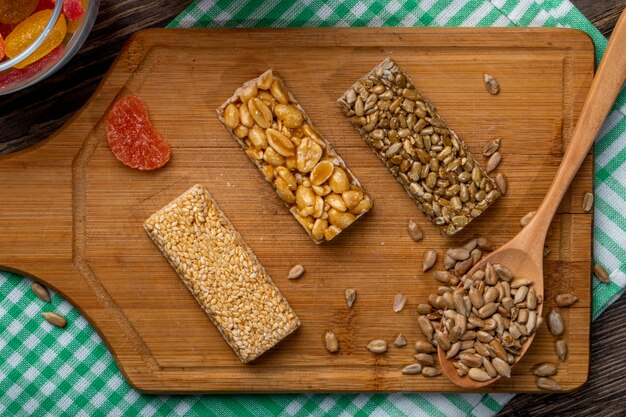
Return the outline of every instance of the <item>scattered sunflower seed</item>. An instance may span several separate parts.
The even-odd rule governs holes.
[[[551,310],[548,317],[548,326],[550,331],[552,335],[557,336],[562,335],[565,329],[564,322],[561,314],[554,310]]]
[[[567,359],[568,351],[568,347],[567,343],[564,339],[560,339],[556,341],[555,346],[555,350],[558,357],[561,361],[565,361]]]
[[[422,372],[421,374],[426,377],[435,377],[441,375],[442,371],[441,370],[431,366],[425,366],[427,367],[423,367]]]
[[[46,321],[55,326],[60,328],[64,328],[67,324],[67,320],[62,316],[54,312],[43,312],[42,315]]]
[[[536,365],[531,368],[532,373],[537,376],[543,377],[555,375],[557,372],[557,365],[553,363],[548,362],[544,362]]]
[[[536,211],[531,211],[524,215],[520,220],[520,226],[523,228],[530,222],[536,213]]]
[[[506,176],[502,173],[497,173],[495,179],[496,183],[502,195],[506,195],[506,194],[508,187],[508,182]]]
[[[288,275],[288,279],[292,280],[300,278],[304,273],[305,271],[304,267],[302,265],[298,264],[293,267],[290,271]]]
[[[368,343],[367,348],[370,352],[378,354],[381,354],[387,351],[387,343],[385,340],[381,339],[375,339],[373,340],[372,340]]]
[[[593,265],[593,270],[594,274],[598,279],[599,280],[604,283],[608,283],[609,281],[609,275],[605,268],[601,265],[597,263]]]
[[[423,353],[419,353],[415,355],[414,355],[416,362],[424,366],[433,366],[435,362],[432,354]]]
[[[568,307],[572,305],[577,302],[578,298],[577,296],[571,293],[562,293],[564,294],[559,294],[555,296],[555,302],[558,307]]]
[[[495,248],[495,244],[489,239],[485,237],[481,237],[477,238],[477,245],[481,250],[489,252],[493,251]]]
[[[500,90],[498,81],[492,76],[489,74],[485,73],[484,76],[484,80],[485,86],[488,92],[493,95],[497,95],[498,94]]]
[[[44,301],[49,302],[51,301],[51,297],[49,292],[47,288],[37,282],[35,282],[31,285],[31,289],[36,296],[40,299]]]
[[[536,380],[536,385],[540,388],[546,390],[554,391],[558,391],[562,390],[561,386],[554,380],[552,378],[548,377],[538,377]]]
[[[412,240],[416,242],[421,241],[423,238],[423,234],[422,230],[418,224],[412,220],[410,220],[407,227],[408,233]]]
[[[423,261],[423,272],[425,272],[431,268],[435,264],[437,257],[437,252],[431,249],[429,249],[426,253],[426,254]]]
[[[490,156],[498,150],[500,145],[500,139],[498,138],[493,140],[492,140],[485,144],[485,145],[482,152],[484,156],[489,157]]]
[[[500,152],[496,151],[495,153],[490,156],[487,162],[486,168],[485,170],[487,174],[491,173],[494,169],[495,170],[501,161],[502,160],[502,156]]]
[[[334,332],[330,330],[326,332],[325,337],[325,346],[327,351],[331,353],[336,353],[339,349],[339,345],[337,337]]]
[[[346,302],[348,306],[348,308],[352,308],[356,298],[356,291],[354,288],[350,288],[346,290],[345,295]]]
[[[436,350],[434,346],[429,342],[418,340],[415,344],[415,348],[416,352],[421,353],[434,353]]]
[[[410,364],[403,368],[401,372],[406,375],[410,375],[419,374],[422,372],[422,365],[418,364]]]
[[[590,212],[593,207],[594,200],[594,196],[591,192],[587,192],[584,197],[583,204],[583,210],[586,212]]]
[[[407,299],[405,295],[401,293],[397,293],[394,298],[393,311],[397,313],[401,311],[404,307]]]
[[[405,337],[401,334],[399,334],[395,340],[394,342],[394,346],[399,347],[407,346],[406,345],[407,343]]]

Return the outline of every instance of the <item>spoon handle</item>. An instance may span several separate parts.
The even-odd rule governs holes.
[[[553,181],[532,222],[534,227],[541,228],[547,232],[550,223],[564,195],[585,158],[613,104],[626,78],[626,9],[621,15],[619,20],[615,27],[592,83],[565,154]]]

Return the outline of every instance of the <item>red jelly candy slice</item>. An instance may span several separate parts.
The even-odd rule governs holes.
[[[84,9],[81,0],[64,0],[63,7],[63,11],[68,20],[73,21],[78,21],[82,17],[84,13]]]
[[[5,43],[1,33],[0,34],[0,59],[1,61],[4,57],[5,53]]]
[[[153,126],[146,106],[142,99],[136,96],[126,96],[117,101],[109,112],[105,129],[108,142],[113,153],[121,162],[130,167],[142,170],[152,170],[164,166],[170,159],[170,148]]]
[[[39,60],[21,69],[15,69],[8,73],[0,76],[0,89],[4,87],[27,79],[57,61],[62,56],[64,51],[62,46],[58,46],[45,56]]]

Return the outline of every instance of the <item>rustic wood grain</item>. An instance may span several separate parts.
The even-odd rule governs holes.
[[[536,208],[549,187],[589,87],[593,71],[593,47],[587,36],[568,29],[523,29],[363,28],[357,29],[235,30],[150,30],[137,33],[123,51],[95,95],[71,122],[41,146],[0,158],[0,181],[10,205],[0,206],[0,250],[3,266],[35,275],[75,304],[99,330],[129,381],[146,392],[283,391],[460,391],[443,376],[429,380],[401,375],[399,370],[413,360],[411,347],[418,336],[415,306],[436,290],[438,283],[417,268],[429,247],[442,251],[479,234],[490,236],[499,246],[516,235],[522,215]],[[413,77],[420,91],[437,105],[439,111],[474,151],[494,136],[502,139],[505,158],[500,167],[509,175],[509,193],[454,238],[443,238],[418,210],[345,119],[334,101],[359,77],[390,54]],[[259,258],[304,323],[301,329],[251,366],[242,366],[141,228],[143,220],[195,183],[204,184]],[[212,112],[242,83],[271,66],[276,70],[306,110],[320,132],[328,137],[375,201],[373,210],[328,244],[314,246]],[[552,308],[555,293],[573,289],[580,298],[575,307],[563,312],[569,330],[570,358],[562,367],[561,382],[567,390],[580,386],[587,379],[590,317],[590,272],[591,214],[582,212],[582,197],[593,186],[590,155],[558,211],[548,243],[553,252],[545,260],[546,308]],[[156,127],[173,147],[173,157],[165,169],[147,173],[126,168],[114,158],[103,136],[102,115],[119,94],[139,94],[147,103]],[[553,342],[544,326],[529,351],[514,369],[514,376],[481,391],[537,391],[528,370],[532,364],[553,357]],[[392,341],[400,332],[406,335],[410,346],[376,357],[364,348],[370,339],[383,337]],[[330,326],[337,334],[342,347],[338,355],[327,355],[321,337]],[[425,231],[425,241],[415,245],[406,232],[406,223],[413,217]],[[502,88],[498,97],[486,93],[483,72],[496,75]],[[303,263],[309,271],[299,281],[287,281],[287,273],[295,263]],[[393,296],[399,291],[409,299],[403,313],[392,313]],[[354,308],[348,311],[343,295],[350,286],[360,291]]]
[[[13,97],[3,97],[0,103],[0,153],[21,149],[50,135],[79,108],[83,106],[100,81],[130,33],[142,28],[153,26],[163,26],[192,1],[169,1],[161,0],[148,2],[137,0],[102,0],[96,27],[79,53],[60,73],[51,79]],[[589,382],[582,389],[570,394],[546,395],[517,395],[502,412],[502,416],[552,416],[556,415],[583,416],[600,414],[610,416],[624,414],[623,398],[626,393],[626,355],[622,354],[622,344],[626,331],[626,323],[622,319],[626,314],[626,299],[621,298],[592,325],[592,362]],[[609,36],[621,10],[626,6],[625,0],[600,1],[594,0],[571,0],[605,36]],[[59,100],[63,100],[64,106],[58,106]]]

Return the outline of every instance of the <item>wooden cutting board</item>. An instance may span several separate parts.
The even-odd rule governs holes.
[[[413,361],[413,343],[421,338],[416,323],[416,306],[438,287],[430,273],[420,272],[424,253],[432,247],[440,253],[436,268],[442,269],[443,251],[478,235],[489,236],[500,246],[519,232],[519,218],[538,206],[554,175],[593,77],[593,43],[584,33],[565,29],[468,29],[364,28],[360,29],[230,30],[147,30],[133,36],[90,101],[64,128],[38,147],[0,157],[0,267],[34,277],[53,288],[75,305],[100,333],[129,382],[144,392],[184,392],[461,391],[444,377],[404,376],[399,370]],[[334,102],[348,87],[388,55],[412,76],[418,89],[436,104],[440,113],[484,164],[480,151],[486,141],[501,137],[503,160],[497,171],[509,176],[509,192],[455,238],[445,238],[426,220],[342,115]],[[196,182],[205,185],[285,294],[304,324],[298,331],[252,365],[242,365],[143,230],[142,221]],[[329,244],[314,245],[215,116],[215,110],[242,83],[270,67],[278,72],[321,132],[331,142],[375,200],[374,209]],[[555,293],[573,291],[580,299],[573,308],[563,309],[570,351],[568,361],[560,364],[557,379],[566,391],[581,386],[587,380],[589,361],[591,234],[593,216],[580,208],[585,193],[592,190],[592,156],[589,155],[560,207],[547,243],[551,251],[545,263],[547,313],[552,306]],[[104,138],[102,118],[118,96],[135,93],[145,99],[155,125],[172,146],[173,157],[164,170],[141,172],[125,167],[114,158]],[[505,392],[538,391],[528,368],[541,361],[556,361],[552,339],[544,325],[510,380],[500,380],[487,390]],[[330,328],[339,336],[340,352],[333,356],[324,350],[323,335]],[[425,232],[424,241],[415,244],[405,232],[408,219],[415,219]],[[373,355],[364,347],[373,338],[385,338],[391,346],[385,355]],[[497,77],[502,90],[498,96],[488,95],[483,84],[484,72]],[[288,270],[300,262],[308,272],[299,280],[287,281]],[[400,291],[409,298],[402,312],[392,312],[394,295]],[[358,299],[351,310],[345,306],[344,291],[356,287]],[[401,332],[409,344],[399,349],[391,344]]]

